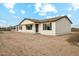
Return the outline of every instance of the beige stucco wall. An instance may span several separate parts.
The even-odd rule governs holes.
[[[18,26],[16,26],[15,31],[16,33],[18,30]]]
[[[21,25],[26,24],[33,24],[34,22],[27,20],[26,20],[22,22]]]
[[[14,31],[21,32],[21,29],[20,31],[19,26],[16,26],[16,30]]]
[[[62,19],[55,22],[51,22],[52,24],[52,30],[43,30],[43,24],[45,23],[39,23],[39,31],[38,29],[39,32],[38,33],[46,35],[59,35],[66,34],[71,32],[71,24],[66,18],[62,18]],[[18,32],[23,32],[32,33],[36,33],[35,23],[31,21],[27,20],[26,20],[21,23],[22,27],[22,30],[18,30]],[[32,30],[26,30],[26,28],[25,24],[33,24],[33,26]],[[48,22],[47,21],[47,23],[48,23]],[[19,27],[18,26],[18,28],[19,28]]]
[[[66,18],[62,18],[61,20],[56,21],[55,25],[56,29],[55,27],[55,33],[56,31],[55,35],[59,35],[66,34],[71,32],[71,24]]]
[[[55,35],[55,22],[52,22],[52,30],[43,30],[43,24],[45,23],[41,23],[39,26],[39,32],[40,34],[49,35]]]
[[[35,33],[35,25],[33,24],[32,30],[26,30],[26,26],[24,25],[22,25],[22,30],[17,31],[19,32],[23,32],[30,33]]]
[[[26,32],[26,26],[24,25],[22,25],[22,30],[20,31],[25,32]]]
[[[35,24],[33,24],[32,29],[33,30],[26,30],[26,32],[31,33],[35,33]]]
[[[31,33],[35,33],[35,26],[34,22],[27,20],[23,21],[20,25],[22,26],[22,30],[17,31],[19,32],[24,32]],[[33,30],[26,30],[26,25],[28,24],[33,24],[32,29]]]

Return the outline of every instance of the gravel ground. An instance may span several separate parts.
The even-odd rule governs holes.
[[[79,54],[79,47],[74,46],[69,44],[66,40],[68,39],[70,35],[73,35],[71,34],[60,36],[49,36],[38,34],[23,33],[13,32],[2,32],[4,33],[0,33],[0,55],[3,56],[78,56]]]

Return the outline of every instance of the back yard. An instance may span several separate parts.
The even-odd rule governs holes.
[[[4,33],[0,32],[0,55],[7,55],[11,56],[9,55],[17,56],[15,55],[21,56],[19,55],[24,56],[28,56],[29,55],[31,56],[35,55],[33,56],[41,55],[39,56],[44,55],[46,56],[51,55],[49,56],[56,55],[79,55],[79,47],[72,45],[71,45],[66,41],[69,37],[70,35],[74,34],[74,33],[66,35],[60,36],[48,36],[37,34],[22,33],[12,32],[2,32]]]

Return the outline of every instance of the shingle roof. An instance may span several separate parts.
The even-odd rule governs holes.
[[[60,16],[56,17],[45,19],[40,20],[27,18],[23,19],[19,24],[20,25],[23,21],[28,20],[33,21],[31,22],[39,23],[50,22],[54,22],[59,20],[63,18],[67,18],[70,23],[72,24],[71,20],[66,16]]]
[[[60,16],[52,18],[42,20],[42,22],[54,22],[59,20],[63,18],[67,18],[70,23],[72,24],[71,20],[66,16]]]

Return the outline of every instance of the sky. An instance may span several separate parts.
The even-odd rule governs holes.
[[[0,26],[12,26],[17,25],[25,18],[29,18],[36,19],[40,20],[54,17],[59,16],[64,16],[64,15],[68,16],[71,21],[73,22],[72,27],[79,27],[79,4],[77,3],[0,3]]]

